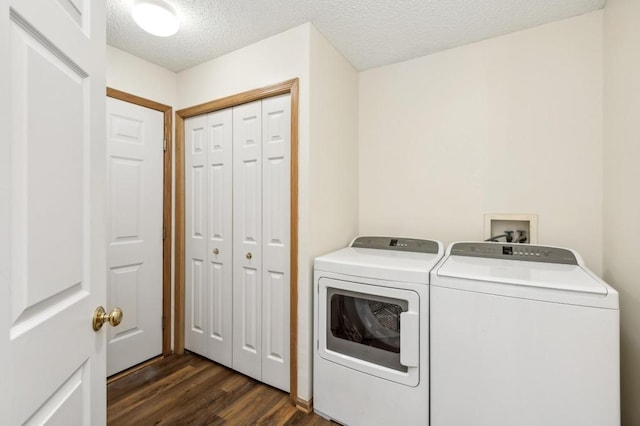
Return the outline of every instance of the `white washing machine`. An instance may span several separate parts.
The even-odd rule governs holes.
[[[320,415],[346,425],[428,425],[429,407],[429,272],[443,256],[443,245],[439,242],[419,239],[380,237],[357,237],[349,247],[314,259],[314,272],[315,299],[314,306],[314,330],[316,349],[314,353],[313,402],[315,411]]]
[[[586,268],[579,255],[573,251],[555,247],[494,243],[461,242],[449,245],[445,259],[432,271],[431,286],[431,426],[485,426],[620,425],[619,332],[618,293]]]

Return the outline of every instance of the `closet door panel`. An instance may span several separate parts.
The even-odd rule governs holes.
[[[206,264],[208,260],[207,253],[207,222],[206,218],[207,198],[207,137],[206,133],[207,123],[207,116],[199,116],[185,120],[185,204],[186,208],[185,223],[185,327],[185,347],[190,350],[203,355],[207,353],[206,295],[207,277]]]
[[[233,368],[256,379],[261,380],[261,352],[262,250],[262,127],[261,101],[258,101],[233,108],[233,232],[234,236],[233,295]]]
[[[207,352],[206,356],[226,366],[232,366],[232,286],[233,272],[232,268],[233,250],[232,227],[232,191],[233,179],[232,166],[233,136],[232,109],[227,109],[207,115],[207,222],[208,227],[207,240],[208,275],[207,280]]]
[[[262,155],[263,173],[262,177],[263,193],[263,264],[262,275],[263,279],[262,318],[262,381],[289,392],[290,382],[290,317],[289,313],[290,287],[290,189],[290,131],[291,127],[290,116],[290,94],[264,99],[262,105],[263,151]]]

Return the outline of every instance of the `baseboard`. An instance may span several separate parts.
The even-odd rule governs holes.
[[[130,368],[118,373],[115,373],[114,375],[107,377],[107,384],[111,384],[111,383],[129,375],[141,369],[161,360],[166,356],[163,355],[159,355],[155,357],[141,363],[133,366]]]
[[[313,410],[313,397],[311,400],[307,401],[298,398],[296,404],[296,408],[301,411],[307,414],[311,413]]]

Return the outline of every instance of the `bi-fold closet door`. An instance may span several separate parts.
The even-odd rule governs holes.
[[[186,284],[185,347],[190,350],[278,388],[289,391],[289,359],[290,215],[290,95],[281,95],[185,120],[186,202],[185,280]]]

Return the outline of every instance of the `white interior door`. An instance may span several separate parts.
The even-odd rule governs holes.
[[[233,250],[232,227],[232,157],[233,143],[232,112],[230,108],[212,113],[207,115],[207,174],[208,178],[207,191],[207,234],[208,240],[206,257],[208,266],[206,291],[207,309],[207,356],[226,366],[232,367],[232,268]]]
[[[205,115],[188,119],[185,124],[187,185],[186,204],[187,208],[186,225],[188,240],[186,247],[186,257],[188,264],[186,271],[186,348],[228,366],[232,366],[232,249],[232,149],[233,137],[231,108]]]
[[[287,94],[187,119],[185,123],[186,200],[185,289],[185,347],[273,386],[288,391],[290,386],[290,206],[291,126],[290,95]]]
[[[200,354],[205,355],[207,351],[206,330],[206,263],[207,255],[206,192],[207,188],[206,169],[207,160],[206,143],[207,115],[202,115],[185,120],[185,227],[185,348]]]
[[[3,294],[0,324],[4,349],[8,350],[8,372],[1,378],[10,389],[6,411],[2,410],[2,424],[104,424],[106,419],[105,370],[105,332],[93,332],[91,320],[95,308],[105,302],[105,154],[105,14],[103,1],[0,0],[1,77],[0,96],[2,108],[5,137],[0,138],[0,203],[1,207],[0,274],[3,289],[6,280],[9,295]]]
[[[233,222],[234,244],[233,287],[233,368],[249,376],[261,380],[261,352],[262,340],[261,336],[262,296],[262,123],[261,100],[233,108],[233,126],[234,140],[233,163]]]
[[[278,388],[288,391],[290,387],[290,251],[290,137],[291,129],[290,94],[264,99],[262,105],[262,129],[263,133],[262,154],[262,225],[263,239],[262,264],[262,381]]]
[[[107,252],[108,281],[107,300],[108,306],[117,306],[126,312],[119,327],[108,329],[107,375],[115,374],[162,353],[162,289],[163,197],[164,113],[113,98],[107,98],[108,247]]]

